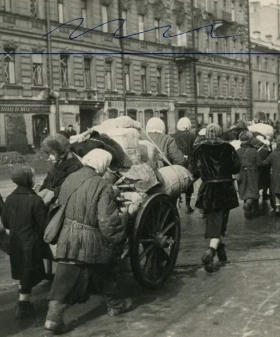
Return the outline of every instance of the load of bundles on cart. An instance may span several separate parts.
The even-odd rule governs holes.
[[[71,149],[75,154],[81,158],[88,157],[92,154],[94,157],[95,149],[101,149],[108,152],[112,155],[112,160],[103,177],[105,179],[114,186],[114,191],[117,199],[120,203],[121,210],[126,209],[130,215],[135,215],[139,209],[141,205],[149,195],[157,193],[163,193],[169,195],[175,202],[180,195],[185,192],[192,183],[192,178],[191,174],[185,167],[177,165],[171,165],[165,156],[144,131],[141,127],[140,123],[126,116],[122,116],[114,119],[110,119],[97,126],[91,128],[83,133],[70,138]],[[102,166],[102,156],[96,159]],[[161,162],[166,162],[166,166],[162,167]]]

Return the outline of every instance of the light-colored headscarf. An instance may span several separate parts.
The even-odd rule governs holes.
[[[184,117],[180,119],[177,124],[177,128],[179,131],[183,131],[190,130],[191,128],[191,122],[189,118],[185,117]]]
[[[160,118],[154,117],[150,119],[149,120],[146,127],[146,132],[149,133],[157,133],[164,134],[166,131],[165,125],[163,121]]]
[[[206,129],[205,138],[210,140],[215,139],[221,137],[223,132],[222,133],[222,129],[218,124],[212,123],[206,127]]]
[[[102,177],[110,165],[112,159],[112,155],[108,152],[104,150],[100,149],[95,149],[86,154],[82,159],[83,166],[84,165],[89,166],[95,169],[97,173],[99,173]]]

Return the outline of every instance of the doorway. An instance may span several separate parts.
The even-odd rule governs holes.
[[[92,109],[88,109],[80,108],[80,133],[81,133],[88,130],[87,129],[92,127],[95,115],[95,111]]]
[[[166,130],[166,134],[168,134],[168,114],[167,116],[168,111],[166,110],[161,110],[160,113],[160,119],[164,122]]]
[[[32,118],[33,139],[34,146],[36,147],[40,147],[44,128],[47,128],[48,132],[48,134],[50,133],[49,124],[49,115],[33,115]]]

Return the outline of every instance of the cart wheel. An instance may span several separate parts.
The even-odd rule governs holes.
[[[132,270],[137,281],[143,286],[149,289],[154,289],[162,286],[171,273],[176,263],[180,242],[180,221],[176,205],[169,196],[162,194],[157,194],[149,197],[139,210],[135,221],[130,248],[130,257]]]

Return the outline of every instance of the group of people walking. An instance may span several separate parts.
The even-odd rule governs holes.
[[[113,187],[102,177],[111,163],[117,161],[118,153],[117,148],[104,158],[99,149],[92,150],[89,156],[84,156],[82,162],[78,158],[70,149],[69,140],[61,134],[44,138],[42,148],[53,163],[53,168],[48,174],[37,195],[34,191],[34,170],[28,167],[15,168],[12,172],[12,180],[18,187],[6,200],[2,214],[2,222],[10,235],[10,256],[12,277],[20,282],[16,318],[22,318],[31,314],[33,309],[30,300],[32,288],[45,278],[45,271],[43,261],[43,236],[50,209],[55,202],[65,206],[65,218],[57,244],[56,256],[59,261],[49,296],[49,308],[45,325],[46,329],[55,332],[64,331],[64,313],[70,305],[86,301],[90,295],[98,289],[103,295],[108,307],[108,315],[113,316],[118,315],[128,310],[132,304],[131,298],[122,299],[118,294],[114,271],[117,261],[117,257],[121,255],[127,239],[125,227],[129,215],[118,209]],[[280,214],[280,168],[280,139],[277,138],[277,148],[264,159],[260,155],[254,144],[254,135],[245,129],[239,130],[234,137],[240,139],[241,147],[237,151],[224,137],[222,128],[216,124],[210,124],[197,135],[191,128],[191,121],[185,117],[177,123],[177,132],[173,135],[166,135],[164,122],[158,118],[150,118],[146,127],[147,134],[172,165],[183,165],[191,171],[193,182],[200,178],[202,182],[199,188],[195,205],[206,219],[205,238],[210,241],[202,259],[206,272],[214,272],[214,258],[216,253],[220,262],[227,262],[225,247],[222,241],[226,231],[230,210],[239,206],[234,176],[237,180],[240,197],[244,202],[244,214],[250,220],[255,214],[259,197],[260,181],[259,167],[272,167],[272,187],[270,191],[275,197],[276,212]],[[185,194],[186,213],[192,213],[191,201],[194,190],[192,185]],[[109,149],[113,146],[106,141]]]

